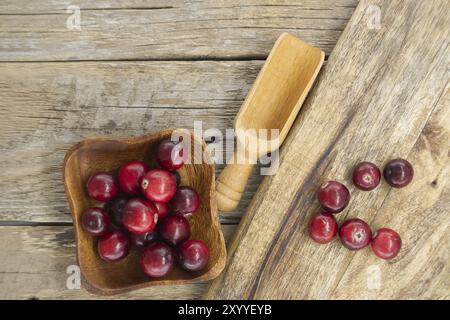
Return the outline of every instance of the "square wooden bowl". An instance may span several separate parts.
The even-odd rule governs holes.
[[[139,253],[136,249],[132,249],[126,258],[117,262],[107,262],[101,259],[97,252],[97,240],[81,228],[80,216],[85,209],[91,206],[102,205],[89,197],[86,191],[86,184],[89,177],[96,172],[103,171],[116,173],[122,164],[131,160],[142,160],[154,166],[154,151],[159,141],[172,135],[173,129],[169,129],[152,134],[136,137],[121,139],[98,138],[85,140],[75,145],[67,152],[64,163],[64,184],[73,220],[75,231],[77,259],[88,290],[96,294],[109,295],[120,293],[151,286],[189,283],[212,279],[218,276],[225,266],[226,258],[226,251],[224,239],[219,221],[215,195],[215,171],[209,153],[204,153],[203,157],[210,161],[199,164],[186,164],[179,171],[181,178],[181,185],[186,185],[195,188],[199,194],[200,200],[200,207],[194,216],[190,218],[191,232],[191,238],[202,240],[207,243],[210,249],[210,260],[206,268],[196,273],[188,273],[177,266],[168,276],[161,278],[150,278],[142,272],[139,263]],[[191,138],[191,147],[198,146],[205,152],[206,144],[190,132]],[[196,155],[192,151],[191,160]]]

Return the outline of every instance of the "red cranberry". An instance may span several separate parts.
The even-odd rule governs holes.
[[[199,240],[188,240],[180,245],[178,248],[178,252],[179,262],[181,267],[188,271],[198,271],[204,268],[208,264],[209,258],[209,250],[207,245],[203,241]]]
[[[162,277],[166,275],[174,268],[175,262],[175,256],[172,248],[167,245],[163,243],[153,243],[144,248],[142,253],[140,261],[142,269],[148,276],[153,277]]]
[[[360,162],[355,168],[353,174],[353,182],[359,189],[367,191],[375,189],[378,185],[380,181],[381,177],[380,171],[376,165],[372,163],[368,162]]]
[[[372,249],[376,256],[380,258],[388,260],[393,258],[397,255],[400,250],[402,242],[400,237],[398,233],[391,229],[387,228],[380,228],[375,234],[372,241]]]
[[[177,172],[179,171],[171,171],[172,175],[173,175],[176,182],[177,188],[180,185],[181,181],[181,177],[179,173]]]
[[[346,186],[339,182],[335,181],[328,181],[319,188],[318,198],[322,208],[328,212],[334,213],[338,213],[342,211],[349,203],[350,195],[349,191]]]
[[[351,250],[358,250],[363,248],[367,246],[371,242],[372,234],[371,230],[368,224],[362,220],[356,218],[354,219],[350,219],[344,222],[341,226],[339,230],[339,234],[342,244],[346,247]]]
[[[179,216],[169,216],[161,222],[159,233],[161,238],[168,243],[173,245],[177,245],[189,239],[190,233],[190,227],[189,223],[185,217]]]
[[[412,165],[408,161],[404,159],[395,159],[388,162],[385,167],[383,173],[385,179],[391,186],[396,188],[400,188],[404,187],[410,183],[413,178],[414,172]]]
[[[81,222],[84,229],[91,234],[96,236],[100,236],[106,233],[109,229],[110,224],[110,220],[108,215],[104,209],[96,207],[92,207],[94,208],[89,208],[82,213]]]
[[[116,261],[124,258],[128,254],[129,250],[129,241],[125,234],[120,231],[116,230],[108,233],[101,237],[98,242],[98,251],[101,258],[107,261]]]
[[[158,220],[161,220],[168,216],[170,212],[169,208],[167,204],[163,202],[153,202],[157,210],[158,218]]]
[[[89,179],[87,185],[87,189],[89,196],[98,201],[103,202],[109,201],[113,199],[117,194],[119,190],[118,184],[114,178],[111,174],[101,172],[93,175]]]
[[[129,195],[134,196],[138,195],[142,191],[140,186],[143,176],[145,172],[149,171],[149,167],[143,162],[139,161],[132,161],[123,165],[120,169],[118,175],[118,180],[121,188],[123,192]]]
[[[126,198],[120,197],[122,198],[117,198],[105,204],[105,210],[108,212],[113,223],[115,225],[118,227],[122,227],[122,217],[123,209],[128,201],[128,199]]]
[[[156,159],[160,166],[167,170],[176,170],[182,167],[186,161],[187,155],[187,151],[183,147],[183,143],[178,143],[174,142],[169,138],[168,138],[161,141],[158,146],[156,152]]]
[[[183,216],[192,214],[198,209],[199,205],[199,197],[196,191],[189,187],[184,186],[179,188],[178,189],[175,195],[170,202],[170,206],[174,214]]]
[[[338,230],[338,225],[335,218],[332,214],[325,212],[318,214],[311,219],[309,225],[309,234],[312,239],[316,242],[323,244],[332,241],[336,235]]]
[[[176,182],[173,176],[169,171],[159,169],[151,170],[144,174],[141,185],[143,193],[145,197],[153,201],[158,202],[167,202],[175,195],[176,189]]]
[[[156,240],[156,234],[153,230],[152,232],[150,232],[142,234],[130,234],[130,239],[133,244],[138,247],[142,247],[147,245]]]
[[[158,218],[156,207],[150,202],[143,199],[137,198],[133,198],[128,201],[125,206],[123,210],[123,214],[122,221],[124,227],[129,231],[133,233],[140,234],[146,233],[151,231],[155,228]]]

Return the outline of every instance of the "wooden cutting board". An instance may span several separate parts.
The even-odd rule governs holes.
[[[279,171],[275,176],[266,177],[254,197],[230,245],[227,266],[222,275],[212,283],[205,297],[219,299],[254,299],[401,298],[450,298],[450,194],[449,185],[450,97],[449,76],[450,2],[446,0],[420,1],[361,1],[302,110],[281,151]],[[330,178],[344,181],[351,190],[351,201],[347,209],[336,217],[341,221],[352,216],[364,219],[375,229],[386,226],[397,230],[403,238],[403,248],[395,260],[385,261],[375,257],[370,248],[357,252],[348,251],[336,240],[328,245],[319,245],[309,240],[306,229],[309,218],[319,210],[316,194],[319,185]],[[349,181],[352,167],[362,160],[372,161],[382,167],[389,160],[396,157],[406,158],[413,164],[416,173],[413,182],[404,189],[393,189],[384,182],[374,191],[366,192],[356,190]]]

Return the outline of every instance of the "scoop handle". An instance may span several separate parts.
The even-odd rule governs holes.
[[[218,209],[224,212],[229,212],[235,209],[238,205],[246,186],[247,181],[253,170],[253,164],[248,163],[242,164],[237,163],[236,158],[236,153],[234,153],[231,159],[232,159],[226,166],[221,173],[216,182],[216,194]]]

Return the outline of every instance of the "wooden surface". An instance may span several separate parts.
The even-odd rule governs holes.
[[[76,261],[70,214],[62,183],[62,165],[66,151],[73,144],[87,137],[103,136],[116,137],[138,135],[171,127],[192,127],[194,120],[202,120],[205,128],[229,128],[277,37],[283,32],[288,32],[322,49],[328,56],[357,5],[357,0],[317,0],[295,1],[268,0],[234,1],[175,1],[119,0],[81,1],[58,0],[34,2],[24,0],[0,1],[0,172],[0,261],[0,298],[46,298],[97,298],[83,290],[68,290],[66,269]],[[116,298],[140,298],[157,299],[198,298],[204,293],[206,283],[196,285],[178,286],[139,290]],[[221,217],[226,240],[229,238],[261,180],[254,172],[250,179],[239,207],[234,211]],[[70,30],[65,27],[70,14],[65,11],[70,4],[79,5],[81,10],[81,30]]]
[[[37,298],[98,298],[83,290],[68,290],[66,268],[75,263],[75,250],[70,216],[62,185],[62,161],[70,145],[86,137],[106,135],[112,137],[137,135],[170,127],[191,127],[194,120],[203,120],[205,128],[217,127],[221,130],[232,127],[232,121],[250,88],[276,38],[285,30],[322,49],[329,55],[355,8],[358,0],[320,0],[290,1],[277,0],[249,1],[174,1],[103,0],[99,1],[80,0],[82,29],[69,31],[66,27],[68,0],[58,0],[35,2],[23,0],[0,1],[0,181],[0,298]],[[204,293],[206,283],[192,285],[145,289],[116,297],[127,299],[138,298],[157,299],[198,298]],[[261,180],[260,176],[253,173],[238,209],[221,217],[226,241],[230,236]],[[443,134],[431,128],[423,140],[423,145],[430,146],[430,137]],[[418,279],[424,283],[437,282],[440,277]],[[423,161],[435,160],[436,156],[425,153]],[[433,237],[437,249],[445,244]],[[447,270],[448,264],[442,262],[442,268]],[[437,290],[436,296],[445,296]],[[217,165],[218,174],[222,167]]]
[[[31,3],[27,0],[10,0],[0,2],[0,61],[39,61],[96,60],[189,59],[264,59],[278,36],[284,31],[288,31],[322,49],[329,54],[352,13],[357,0],[308,0],[304,1],[280,0],[221,1],[167,0],[106,0],[98,1],[82,0],[74,2],[69,0],[57,0]],[[81,10],[81,30],[68,30],[65,25],[70,14],[66,13],[66,8],[71,4],[77,4]]]
[[[66,29],[67,7],[72,1],[59,0],[37,3],[25,1],[1,1],[0,6],[0,105],[0,161],[4,170],[0,173],[0,221],[71,222],[61,184],[61,165],[65,152],[70,145],[88,136],[107,135],[117,137],[141,134],[170,127],[192,127],[194,120],[202,120],[205,128],[231,129],[233,119],[236,114],[275,40],[284,30],[314,44],[329,54],[356,6],[357,0],[261,1],[250,1],[243,5],[238,2],[204,1],[200,2],[124,0],[120,1],[78,1],[81,11],[81,30]],[[224,218],[228,222],[237,223],[261,179],[255,174],[251,177],[239,208]],[[18,161],[27,169],[19,169]],[[201,56],[194,53],[203,49]],[[214,49],[214,55],[205,52]],[[161,29],[168,30],[162,36]]]
[[[62,185],[62,165],[65,153],[70,146],[86,137],[104,136],[119,137],[138,135],[171,127],[181,127],[192,128],[194,121],[203,121],[204,129],[217,128],[223,131],[227,128],[232,128],[232,122],[262,64],[262,61],[237,61],[153,62],[78,62],[56,63],[0,63],[0,162],[2,166],[0,173],[0,220],[48,223],[61,222],[71,222],[66,199]],[[224,217],[225,222],[236,223],[249,201],[261,178],[254,173],[250,180],[240,206],[233,212]]]
[[[244,217],[231,244],[227,266],[224,273],[212,283],[205,297],[227,299],[262,299],[266,298],[311,299],[346,298],[355,299],[378,298],[388,299],[427,298],[450,299],[450,222],[449,157],[450,125],[450,46],[450,3],[446,1],[423,1],[380,0],[361,2],[336,46],[315,87],[311,93],[281,151],[278,175],[265,178]],[[357,252],[348,251],[336,240],[328,245],[319,245],[310,240],[305,229],[309,218],[319,210],[315,192],[321,183],[329,179],[346,181],[352,195],[349,207],[337,216],[339,221],[356,216],[369,222],[375,229],[386,226],[397,230],[402,237],[403,245],[399,255],[391,261],[384,261],[374,256],[370,249]],[[416,173],[413,182],[404,189],[393,189],[384,182],[372,192],[357,191],[348,181],[353,166],[365,159],[381,166],[394,157],[406,157],[413,165]],[[369,4],[376,4],[381,11],[382,22],[380,30],[368,28],[366,10]]]
[[[71,270],[67,271],[70,266],[76,265],[74,232],[72,226],[0,226],[0,243],[2,243],[2,250],[0,250],[0,294],[2,299],[102,299],[102,297],[91,294],[82,287],[78,289],[69,289],[65,284],[70,280],[69,276],[73,274]],[[142,289],[108,298],[135,299],[195,299],[201,297],[206,288],[206,283],[196,283],[194,284],[167,286]],[[225,241],[229,240],[235,229],[235,225],[222,225]]]

